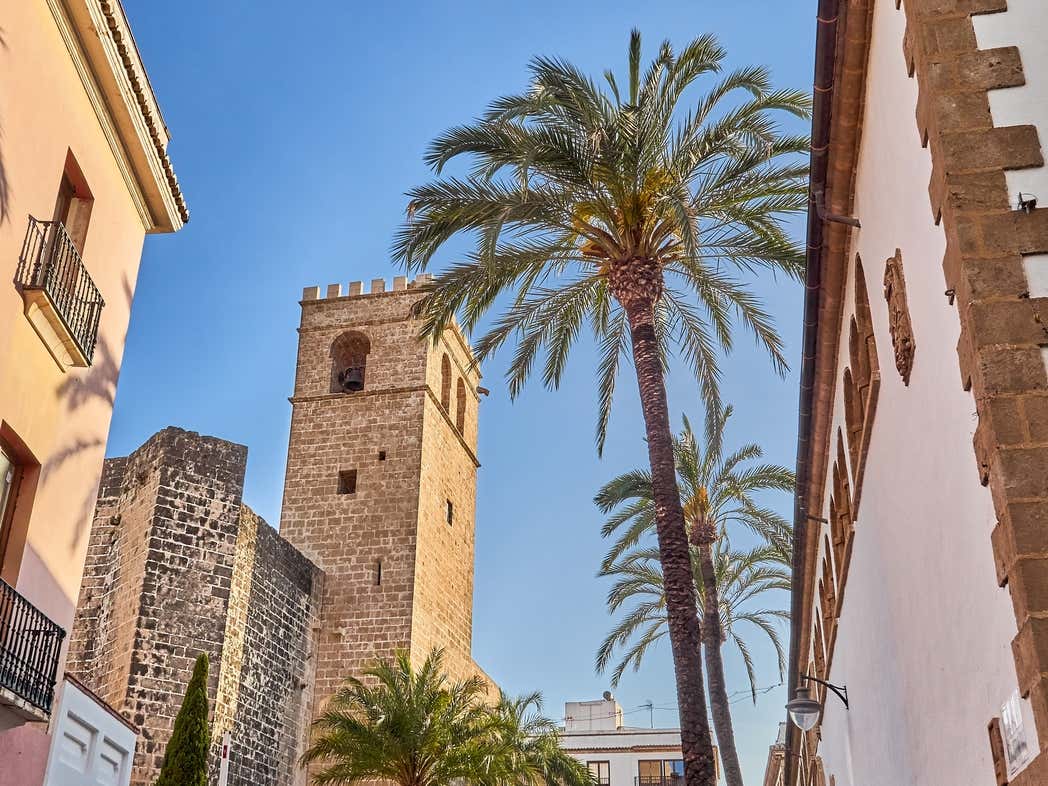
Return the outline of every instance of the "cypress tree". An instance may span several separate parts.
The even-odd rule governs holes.
[[[155,786],[207,786],[207,767],[211,736],[208,720],[209,711],[207,689],[209,662],[207,654],[203,652],[197,659],[191,679],[188,684],[182,705],[176,718],[173,731],[168,743],[162,768]]]

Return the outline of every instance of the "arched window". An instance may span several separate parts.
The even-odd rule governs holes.
[[[456,427],[459,432],[463,434],[464,427],[466,404],[466,390],[464,382],[461,378],[457,381],[456,396]]]
[[[863,415],[862,406],[850,368],[845,368],[843,379],[844,416],[848,439],[849,452],[851,459],[851,466],[857,466],[857,462],[863,428]]]
[[[865,395],[868,390],[870,378],[870,361],[865,347],[866,339],[860,337],[860,329],[857,321],[855,317],[850,320],[849,335],[849,351],[850,367],[854,370],[853,375],[859,395],[859,400],[865,409]]]
[[[450,413],[451,375],[451,365],[448,355],[444,352],[441,362],[441,388],[440,399],[441,405],[446,412]]]
[[[840,469],[839,473],[840,481],[840,494],[838,498],[838,506],[847,517],[850,525],[852,517],[851,508],[851,492],[843,436],[841,431],[838,427],[837,436],[837,453],[836,462]]]
[[[872,320],[863,265],[860,256],[856,253],[855,262],[855,279],[854,283],[855,293],[855,316],[861,331],[860,336],[866,341],[872,337],[873,333]],[[876,370],[876,355],[874,352],[871,359],[871,370]]]
[[[854,314],[849,323],[848,342],[849,364],[844,373],[844,403],[847,422],[848,444],[853,475],[857,478],[861,477],[860,467],[864,458],[864,435],[869,433],[869,420],[872,416],[875,404],[874,399],[878,391],[879,367],[864,271],[860,257],[856,254],[854,272]]]
[[[829,648],[829,638],[832,621],[828,614],[827,594],[828,590],[826,588],[825,577],[819,579],[818,584],[818,590],[819,606],[822,618],[825,622],[826,629],[827,651]],[[828,560],[823,560],[824,567],[827,564]]]
[[[859,396],[864,408],[864,417],[869,416],[870,387],[875,375],[879,375],[879,363],[865,277],[861,260],[856,254],[855,285],[855,293],[856,307],[855,311],[856,329],[859,340],[858,352],[859,358],[858,367],[862,369],[861,377],[857,379]]]
[[[837,457],[832,469],[833,495],[831,502],[831,528],[833,539],[833,551],[838,589],[843,586],[843,574],[846,564],[849,544],[853,529],[853,523],[851,507],[851,491],[845,454],[843,434],[838,428],[837,439]]]
[[[825,648],[823,636],[823,627],[817,613],[814,620],[813,638],[814,642],[815,676],[825,679],[826,675],[826,671]]]
[[[823,600],[824,618],[829,626],[829,621],[836,618],[836,593],[832,557],[832,547],[829,537],[824,535],[822,571],[822,583],[823,587],[821,595]]]
[[[839,528],[840,524],[835,496],[838,491],[838,486],[837,477],[838,471],[836,465],[834,466],[833,487],[833,494],[830,499],[829,506],[829,521],[833,543],[835,544],[842,540],[842,535]]]
[[[348,331],[338,336],[332,344],[330,354],[332,359],[330,392],[335,393],[357,392],[364,389],[366,372],[367,357],[371,349],[370,342],[366,335],[358,331]]]

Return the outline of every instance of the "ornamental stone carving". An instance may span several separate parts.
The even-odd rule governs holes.
[[[905,385],[909,384],[916,346],[907,301],[901,251],[897,248],[894,256],[886,261],[884,280],[884,294],[888,305],[890,333],[894,351],[895,363]]]

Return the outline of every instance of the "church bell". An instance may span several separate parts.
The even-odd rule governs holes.
[[[348,392],[356,392],[362,390],[364,386],[364,378],[363,369],[359,367],[350,367],[339,374],[339,381],[343,389]]]

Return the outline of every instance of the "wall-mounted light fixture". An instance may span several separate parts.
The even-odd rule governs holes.
[[[794,724],[803,731],[807,731],[814,727],[822,711],[822,704],[811,696],[811,690],[806,683],[797,689],[795,697],[785,705]],[[818,678],[806,675],[801,675],[802,680],[813,682],[823,685],[833,692],[843,703],[847,710],[849,707],[848,695],[846,686],[837,686]]]

